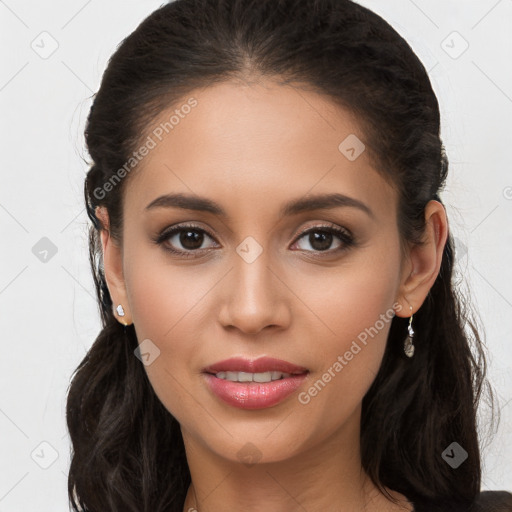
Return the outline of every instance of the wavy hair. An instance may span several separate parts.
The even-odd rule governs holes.
[[[164,109],[181,101],[191,90],[230,80],[255,80],[264,77],[318,92],[353,113],[363,128],[364,139],[376,170],[399,191],[398,226],[402,243],[423,243],[425,205],[432,199],[440,200],[449,167],[441,139],[439,105],[424,67],[406,41],[386,22],[373,12],[349,0],[175,0],[157,9],[123,40],[110,59],[88,116],[85,137],[92,163],[84,181],[85,207],[92,224],[89,228],[89,256],[101,314],[102,329],[72,377],[66,404],[67,423],[73,448],[68,480],[68,493],[73,509],[94,512],[181,512],[190,479],[180,426],[155,395],[141,362],[132,354],[138,345],[133,325],[124,327],[113,316],[112,302],[105,280],[100,239],[101,224],[94,213],[97,206],[107,207],[111,236],[122,244],[123,194],[129,175],[107,191],[107,185],[130,158],[154,119]],[[477,410],[483,388],[487,386],[485,353],[469,304],[453,282],[454,246],[451,232],[444,249],[440,272],[423,305],[415,315],[416,355],[410,360],[402,354],[407,319],[393,317],[382,365],[362,404],[361,449],[363,468],[382,491],[386,486],[405,495],[411,502],[430,502],[432,511],[442,506],[455,508],[471,503],[480,491],[481,471]],[[468,458],[455,472],[440,455],[454,440],[468,452]]]

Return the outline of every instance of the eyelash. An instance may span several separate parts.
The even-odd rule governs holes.
[[[294,239],[294,244],[308,234],[317,232],[333,234],[336,235],[343,245],[337,249],[322,251],[304,251],[310,253],[318,253],[313,257],[323,257],[324,254],[331,255],[334,253],[343,252],[356,244],[353,235],[346,229],[337,227],[332,225],[324,225],[314,226],[303,231],[297,234]],[[182,224],[169,229],[165,229],[153,239],[153,242],[162,247],[166,251],[181,257],[190,258],[198,257],[193,253],[197,253],[207,249],[200,249],[184,251],[174,249],[164,244],[168,239],[177,233],[185,231],[193,231],[199,233],[203,233],[214,239],[216,238],[208,231],[194,224]]]

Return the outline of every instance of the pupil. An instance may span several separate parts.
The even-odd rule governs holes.
[[[195,249],[199,248],[202,244],[202,237],[203,235],[197,232],[193,231],[185,231],[180,234],[180,242],[185,248],[190,249]]]
[[[320,251],[329,249],[332,242],[332,234],[324,232],[316,232],[314,233],[310,233],[310,243],[313,248]],[[322,241],[323,239],[323,243],[318,244],[318,241]]]

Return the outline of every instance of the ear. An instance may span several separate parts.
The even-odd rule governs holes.
[[[98,206],[95,210],[96,217],[98,218],[102,226],[100,234],[101,238],[104,271],[108,289],[113,302],[113,313],[117,320],[124,325],[129,325],[132,323],[131,314],[128,302],[122,266],[122,254],[121,249],[110,235],[108,210],[104,207]],[[120,304],[124,311],[124,315],[120,315],[117,309]]]
[[[415,313],[422,305],[435,281],[439,273],[444,249],[448,235],[448,224],[444,206],[439,201],[431,200],[425,207],[425,220],[426,226],[422,245],[412,245],[403,269],[402,277],[397,300],[402,306],[400,311],[396,311],[397,316],[408,317]]]

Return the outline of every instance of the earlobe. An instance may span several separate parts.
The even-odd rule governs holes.
[[[410,305],[414,314],[422,305],[437,277],[441,266],[444,249],[448,234],[448,227],[446,213],[444,207],[439,201],[430,200],[425,209],[425,230],[422,244],[411,246],[409,256],[410,273],[404,277],[400,287],[398,302],[404,305],[396,315],[403,317],[410,316]]]
[[[110,233],[108,212],[105,207],[98,206],[95,211],[96,216],[100,221],[102,226],[100,234],[102,249],[104,273],[108,289],[113,302],[113,313],[117,320],[124,325],[131,325],[131,315],[129,309],[125,284],[122,267],[122,254],[120,248],[113,240]]]

